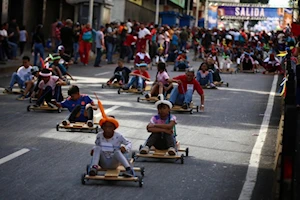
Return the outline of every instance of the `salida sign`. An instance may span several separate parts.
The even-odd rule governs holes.
[[[254,7],[234,6],[219,6],[218,9],[218,16],[223,19],[230,19],[259,20],[265,20],[274,18],[278,18],[278,16],[282,16],[284,12],[284,8],[278,8],[258,7]]]

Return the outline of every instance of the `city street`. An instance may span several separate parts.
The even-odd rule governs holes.
[[[269,101],[269,96],[275,76],[260,74],[221,74],[222,79],[229,83],[229,87],[221,87],[216,90],[205,90],[205,111],[191,114],[187,113],[172,113],[177,117],[178,123],[176,128],[181,147],[189,147],[189,156],[185,158],[184,165],[178,161],[152,160],[139,158],[133,165],[145,167],[144,185],[141,189],[136,182],[122,182],[88,181],[86,185],[81,184],[80,177],[91,159],[90,152],[96,138],[95,133],[70,132],[62,130],[57,132],[55,127],[57,123],[62,121],[68,114],[66,110],[61,113],[53,112],[35,111],[27,112],[26,108],[30,101],[19,101],[15,100],[17,96],[0,94],[1,124],[0,129],[0,199],[100,199],[121,200],[128,199],[159,200],[189,199],[202,200],[238,200],[241,193],[245,182],[252,151],[259,134],[267,106],[273,106],[269,127],[261,154],[257,180],[256,185],[253,191],[252,199],[271,199],[273,179],[274,154],[280,113],[280,106],[281,98],[276,95],[274,103]],[[157,111],[152,103],[137,102],[138,95],[124,93],[119,95],[116,89],[102,89],[100,84],[106,82],[111,76],[116,65],[105,65],[99,69],[89,66],[76,65],[70,67],[69,71],[77,81],[71,83],[79,86],[82,94],[88,94],[96,101],[94,93],[96,93],[110,115],[114,115],[120,124],[119,132],[132,141],[134,151],[138,151],[139,145],[144,143],[148,136],[146,127],[150,119]],[[0,87],[4,88],[9,84],[10,76],[0,75]],[[173,66],[169,66],[168,70],[171,77],[182,74],[182,72],[172,72]],[[200,104],[199,96],[195,91],[193,100],[196,105]],[[155,80],[156,70],[154,67],[150,72],[151,80]],[[10,155],[16,155],[6,163],[1,159]],[[192,62],[193,67],[197,70],[201,62]],[[63,86],[63,93],[65,94],[69,86]],[[100,117],[98,110],[95,114],[99,122]],[[20,155],[12,154],[20,151]]]

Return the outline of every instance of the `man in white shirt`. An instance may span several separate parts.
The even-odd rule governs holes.
[[[31,71],[32,67],[31,65],[30,67],[30,58],[27,56],[25,56],[22,58],[23,62],[23,66],[20,67],[17,71],[18,72],[14,72],[12,75],[9,87],[5,89],[7,93],[8,92],[12,92],[12,89],[15,83],[19,83],[18,84],[21,89],[25,89],[26,83],[28,81],[32,79]]]
[[[148,39],[149,40],[151,36],[151,34],[150,32],[147,28],[146,29],[144,24],[140,24],[140,29],[138,33],[137,49],[137,52],[140,52],[141,51],[141,47],[144,46],[146,47]]]

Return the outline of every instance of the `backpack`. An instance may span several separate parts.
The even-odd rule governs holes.
[[[87,42],[91,40],[92,38],[92,32],[90,31],[86,31],[88,32],[83,33],[82,38],[83,41],[87,41]]]

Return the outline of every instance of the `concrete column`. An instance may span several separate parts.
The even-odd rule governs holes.
[[[93,18],[93,10],[94,0],[90,0],[89,3],[89,16],[88,21],[91,26],[92,26]]]
[[[199,16],[199,12],[200,0],[196,0],[196,16],[195,23],[195,27],[198,27]]]
[[[60,6],[59,15],[59,19],[62,20],[63,4],[62,0],[60,0]]]
[[[74,6],[74,23],[78,22],[79,14],[79,5],[77,4],[75,5]]]
[[[42,24],[45,24],[46,15],[47,1],[48,0],[43,0],[43,13],[42,20]]]
[[[156,0],[156,7],[155,20],[155,24],[158,24],[159,22],[159,12],[160,0]]]
[[[2,9],[1,16],[2,14],[1,19],[2,20],[1,24],[3,24],[3,23],[8,21],[8,12],[9,4],[9,0],[2,0]]]

